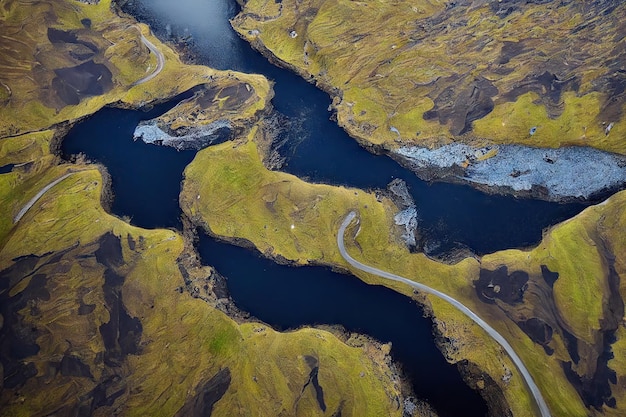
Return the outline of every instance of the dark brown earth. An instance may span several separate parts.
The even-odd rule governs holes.
[[[54,44],[72,44],[81,45],[85,47],[92,52],[90,57],[84,59],[89,58],[97,53],[98,53],[99,49],[94,43],[86,40],[79,39],[78,35],[78,31],[74,30],[70,31],[66,31],[58,29],[52,28],[48,28],[47,36],[50,42]]]
[[[10,267],[0,272],[0,360],[3,372],[0,387],[0,404],[15,402],[27,382],[29,389],[43,389],[51,384],[64,384],[72,379],[82,386],[72,391],[80,394],[63,402],[59,409],[47,410],[56,415],[91,415],[102,407],[113,406],[117,399],[130,393],[126,381],[129,355],[142,354],[139,345],[142,334],[142,325],[139,319],[131,316],[123,302],[122,289],[127,273],[127,261],[124,257],[121,238],[109,232],[103,235],[94,242],[72,247],[67,250],[37,256],[33,255],[21,257]],[[40,303],[59,296],[56,280],[69,275],[73,265],[98,272],[85,283],[78,286],[75,296],[56,306],[76,315],[77,323],[91,322],[96,328],[89,329],[96,341],[104,344],[105,351],[91,352],[72,347],[73,339],[69,337],[67,350],[53,360],[45,359],[42,354],[48,355],[50,332],[45,325],[33,324],[50,320],[57,312],[40,308]],[[209,415],[214,403],[222,397],[230,385],[230,370],[224,369],[198,388],[198,394],[191,402],[197,412],[192,415]],[[109,319],[98,328],[99,319],[94,313],[98,305],[84,301],[95,295],[97,299],[103,296]],[[25,280],[29,280],[24,289],[10,296],[17,286],[23,285]],[[143,240],[133,238],[134,246],[143,246]],[[45,371],[42,375],[39,369],[42,365]],[[38,340],[45,340],[39,347]]]
[[[45,287],[47,277],[43,274],[36,274],[36,266],[42,258],[33,255],[19,258],[13,266],[0,272],[0,313],[3,319],[2,327],[0,327],[0,360],[2,364],[4,376],[0,388],[14,388],[22,386],[27,380],[37,375],[35,364],[24,360],[39,353],[40,348],[36,341],[41,334],[40,330],[25,324],[20,311],[30,306],[31,315],[37,315],[37,300],[49,300],[50,294]],[[10,289],[26,279],[31,279],[24,290],[10,297]]]
[[[109,232],[102,236],[99,240],[100,248],[94,253],[99,263],[107,267],[104,273],[104,281],[103,289],[106,306],[110,316],[109,322],[101,325],[99,329],[106,349],[104,356],[105,364],[112,367],[119,366],[128,354],[137,354],[142,332],[142,326],[139,320],[129,315],[123,301],[121,290],[125,277],[117,273],[115,269],[121,267],[124,262],[120,239]]]
[[[41,335],[37,328],[32,328],[24,324],[22,318],[17,312],[27,307],[30,302],[49,295],[43,286],[44,277],[40,275],[37,277],[33,277],[25,290],[10,298],[8,288],[1,288],[0,297],[0,312],[3,318],[3,325],[0,331],[0,359],[4,372],[1,388],[15,388],[21,386],[29,379],[37,375],[34,363],[23,360],[37,354],[41,348],[36,344],[37,337]],[[4,286],[10,281],[0,273],[0,285]]]
[[[493,303],[498,299],[506,303],[511,305],[522,302],[527,283],[529,279],[528,273],[521,271],[515,271],[509,274],[507,266],[501,266],[493,271],[485,269],[481,269],[479,279],[474,283],[478,297],[484,302]]]
[[[541,265],[542,276],[547,284],[552,288],[554,284],[559,277],[559,276],[558,272],[553,272],[545,265]]]
[[[51,383],[67,382],[67,378],[79,378],[84,382],[81,396],[66,402],[59,409],[50,411],[59,415],[90,415],[99,407],[110,405],[128,389],[123,382],[124,370],[120,367],[124,357],[137,351],[138,340],[141,336],[141,322],[128,315],[123,304],[120,289],[124,278],[114,270],[124,265],[119,238],[107,232],[95,242],[71,247],[66,250],[37,256],[31,255],[16,259],[14,265],[0,272],[0,312],[4,321],[0,331],[0,358],[4,372],[0,402],[13,401],[28,381],[30,387],[43,387]],[[48,343],[52,335],[46,326],[33,325],[28,323],[50,320],[58,312],[41,310],[40,303],[49,300],[56,287],[55,279],[69,274],[73,265],[79,265],[84,268],[93,268],[103,270],[104,282],[102,289],[105,293],[106,307],[109,311],[111,321],[101,326],[102,336],[107,351],[94,357],[83,351],[72,349],[71,340],[67,340],[69,349],[56,361],[42,358],[37,340],[43,340]],[[93,315],[96,305],[84,303],[83,298],[91,292],[98,292],[97,287],[78,286],[74,311],[77,317]],[[25,280],[30,280],[24,289],[11,296],[11,291]],[[99,379],[95,378],[93,365],[101,371]],[[36,364],[44,365],[44,374],[37,370]]]
[[[323,389],[319,383],[318,377],[319,371],[319,360],[314,357],[309,355],[305,355],[304,359],[307,364],[311,369],[307,382],[304,385],[302,389],[302,394],[310,383],[314,389],[318,405],[321,411],[325,412],[327,407],[324,400],[324,396]]]
[[[433,90],[428,94],[434,103],[434,108],[424,113],[423,118],[428,120],[437,118],[442,126],[451,122],[450,131],[455,135],[460,135],[469,131],[473,121],[483,118],[493,110],[494,104],[492,98],[498,94],[498,89],[488,80],[480,76],[461,88],[457,85],[454,87],[447,87],[442,91],[438,91],[437,85],[433,85]],[[454,83],[460,80],[458,76],[451,76],[444,84]]]
[[[87,97],[101,95],[107,92],[113,87],[112,72],[105,64],[94,61],[101,50],[93,40],[89,38],[94,36],[93,32],[87,29],[64,30],[53,28],[48,28],[47,35],[49,41],[65,54],[71,58],[69,62],[74,62],[78,65],[54,69],[55,76],[51,83],[52,90],[64,105],[77,105],[82,100]],[[90,26],[90,22],[84,22],[83,25]]]
[[[60,99],[67,105],[77,105],[85,97],[101,95],[109,91],[113,87],[112,78],[112,73],[105,65],[96,63],[91,60],[76,66],[54,70],[56,76],[52,81],[52,88]]]
[[[256,93],[252,88],[247,88],[241,82],[221,88],[215,86],[211,86],[201,93],[201,97],[198,98],[198,104],[205,109],[213,106],[216,100],[225,99],[222,104],[221,110],[235,110],[242,107],[243,104]]]
[[[616,401],[611,392],[611,384],[618,384],[616,372],[608,367],[608,363],[614,356],[611,346],[616,340],[615,334],[624,316],[625,308],[619,291],[620,283],[620,278],[615,268],[615,256],[605,240],[598,236],[594,240],[599,243],[599,247],[607,260],[609,268],[608,281],[610,291],[608,299],[604,306],[604,312],[603,317],[600,321],[601,327],[601,350],[597,358],[595,370],[591,375],[579,375],[572,367],[572,362],[562,362],[563,368],[568,379],[578,392],[586,406],[601,410],[603,405],[616,409]],[[574,363],[579,362],[573,357]],[[578,359],[578,351],[575,358]]]
[[[546,71],[538,75],[529,75],[522,80],[510,91],[502,95],[498,102],[513,102],[520,96],[529,92],[535,92],[540,98],[541,103],[546,109],[549,117],[556,118],[560,116],[564,109],[564,105],[561,99],[562,93],[569,91],[578,91],[580,82],[575,76],[565,79],[560,79],[556,74]]]
[[[525,321],[521,321],[517,323],[520,328],[536,343],[542,346],[548,355],[550,355],[554,353],[553,349],[548,346],[552,339],[553,333],[552,327],[539,318],[534,318]]]
[[[92,374],[88,365],[84,364],[79,358],[72,356],[65,355],[61,361],[58,365],[58,369],[63,376],[85,377],[90,379],[94,379]]]
[[[559,273],[551,270],[547,265],[540,265],[541,273],[534,276],[522,271],[508,272],[506,268],[501,267],[491,270],[482,269],[478,280],[474,282],[477,293],[484,302],[495,304],[507,314],[532,340],[543,348],[548,355],[552,355],[557,346],[552,342],[557,334],[564,343],[570,358],[562,360],[561,365],[568,380],[577,391],[584,404],[589,408],[600,410],[605,406],[615,408],[617,402],[612,393],[612,386],[618,383],[616,372],[608,367],[609,361],[618,353],[612,351],[612,345],[615,341],[615,335],[624,315],[624,303],[620,294],[620,278],[615,265],[615,255],[608,241],[596,229],[590,235],[603,259],[602,261],[607,267],[606,282],[608,286],[600,328],[594,331],[591,341],[587,338],[575,334],[563,317],[555,302],[553,288],[559,277]],[[595,276],[588,279],[601,279]]]
[[[229,388],[231,381],[231,374],[229,368],[224,368],[219,371],[202,386],[194,396],[190,398],[185,404],[175,415],[175,417],[197,416],[210,417],[212,413],[213,407],[223,396]]]

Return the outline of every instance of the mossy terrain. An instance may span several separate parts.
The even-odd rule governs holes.
[[[252,78],[255,83],[251,85],[234,78],[228,79],[219,79],[214,83],[206,83],[192,98],[183,101],[172,109],[157,118],[157,125],[164,130],[166,129],[176,133],[200,126],[210,124],[222,119],[227,119],[236,126],[236,130],[241,132],[250,126],[257,117],[257,113],[265,111],[268,107],[273,94],[271,87],[266,79],[260,77],[259,81]]]
[[[245,137],[200,151],[186,170],[181,202],[184,211],[193,221],[222,238],[253,245],[269,257],[297,264],[324,264],[347,269],[367,282],[386,285],[412,296],[410,289],[352,269],[341,258],[335,242],[338,226],[349,211],[358,210],[360,219],[359,227],[348,230],[349,252],[365,263],[418,281],[451,295],[478,313],[510,341],[535,378],[555,416],[617,415],[626,408],[623,402],[623,379],[626,372],[619,361],[609,360],[612,352],[619,358],[620,337],[624,319],[623,296],[619,286],[625,260],[624,238],[626,193],[619,193],[601,205],[591,207],[578,216],[551,229],[537,248],[529,251],[502,251],[479,259],[467,258],[453,265],[438,262],[418,253],[410,253],[401,242],[393,218],[397,210],[390,200],[362,190],[307,183],[291,175],[266,169],[262,163],[267,135],[262,125]],[[467,318],[441,300],[420,297],[420,301],[430,306],[448,359],[473,371],[473,384],[483,389],[493,407],[504,404],[499,411],[510,409],[513,415],[532,415],[532,402],[516,370],[499,346]]]
[[[513,143],[542,147],[558,147],[568,145],[590,146],[622,154],[626,153],[626,121],[624,117],[626,77],[623,70],[626,57],[624,38],[626,7],[621,1],[538,1],[518,2],[513,0],[450,2],[434,0],[409,1],[291,0],[250,0],[243,3],[242,13],[233,20],[234,28],[254,46],[270,57],[315,82],[333,96],[339,124],[362,143],[391,149],[403,145],[435,146],[457,140],[474,145],[490,143]]]
[[[87,163],[62,163],[49,150],[63,135],[53,125],[81,118],[110,103],[137,106],[166,98],[198,85],[217,94],[194,116],[195,105],[181,106],[171,122],[184,127],[215,116],[219,107],[248,128],[270,97],[269,83],[261,77],[183,65],[173,51],[150,36],[146,27],[111,12],[111,1],[88,4],[67,0],[49,0],[32,4],[9,1],[0,6],[0,41],[9,53],[0,56],[0,127],[0,167],[13,166],[0,177],[0,350],[2,382],[0,415],[252,415],[401,415],[400,390],[385,353],[374,344],[351,348],[326,330],[308,328],[281,334],[260,323],[234,321],[217,308],[229,302],[212,291],[219,278],[211,268],[198,265],[187,241],[175,230],[141,230],[106,213],[100,201],[107,187],[102,169]],[[449,265],[406,250],[392,219],[397,209],[389,199],[361,190],[307,183],[291,175],[267,170],[263,164],[270,135],[262,123],[229,142],[200,151],[186,171],[181,204],[186,215],[216,236],[252,244],[276,260],[301,264],[319,263],[349,269],[336,248],[336,231],[347,211],[358,210],[361,224],[348,230],[348,251],[359,260],[427,284],[457,298],[484,317],[513,344],[538,383],[555,416],[622,415],[626,407],[624,340],[623,276],[626,271],[624,192],[549,231],[534,250],[502,252]],[[453,139],[474,140],[500,108],[522,112],[535,105],[532,121],[544,110],[550,116],[535,134],[560,129],[562,117],[595,117],[596,126],[571,119],[572,130],[583,129],[590,145],[623,152],[613,138],[625,129],[617,117],[609,136],[593,104],[621,116],[622,94],[605,87],[621,81],[580,65],[579,83],[569,84],[568,75],[549,70],[565,83],[558,107],[535,83],[485,75],[454,79],[453,65],[433,62],[433,72],[416,72],[424,85],[444,67],[451,70],[445,75],[458,91],[444,94],[444,87],[419,102],[398,102],[391,122],[387,105],[410,90],[402,79],[392,80],[376,69],[377,85],[349,84],[364,77],[360,70],[383,57],[373,52],[358,58],[327,55],[321,50],[305,56],[321,84],[330,89],[340,64],[349,77],[342,101],[337,101],[340,121],[359,137],[389,146],[404,141],[431,144]],[[568,17],[560,13],[583,7],[579,20],[588,17],[598,6],[564,2],[557,13],[544,4],[519,7],[504,0],[496,11],[481,5],[443,9],[443,4],[396,2],[393,7],[384,2],[299,2],[306,14],[295,14],[294,2],[249,1],[246,19],[266,21],[258,36],[286,33],[277,23],[289,16],[302,17],[286,31],[288,41],[280,52],[290,56],[300,55],[308,32],[330,48],[355,50],[353,37],[337,43],[330,27],[309,28],[318,16],[362,25],[376,35],[376,47],[410,53],[410,47],[385,41],[387,27],[398,28],[398,10],[415,13],[436,32],[446,25],[433,19],[443,13],[466,14],[469,27],[493,33],[492,22],[552,19],[558,28]],[[449,305],[354,270],[366,282],[388,285],[430,307],[447,359],[460,363],[471,375],[471,382],[486,395],[495,415],[532,415],[532,402],[513,365],[494,341]],[[608,39],[621,21],[599,17],[577,32],[608,37],[596,53],[605,60],[611,47],[619,62],[621,50]],[[460,132],[444,97],[464,97],[474,83],[469,103],[478,106],[463,117],[478,115],[468,132]],[[167,57],[163,71],[151,82],[133,84],[155,68],[155,58],[141,41],[139,30]],[[230,101],[232,86],[251,86],[261,99]],[[525,42],[534,47],[551,26],[538,24]],[[501,91],[517,91],[506,99],[495,94],[485,78]],[[481,114],[487,95],[495,103],[492,113]],[[557,147],[565,139],[550,137],[540,145]],[[64,178],[34,201],[44,186]],[[370,9],[368,22],[354,8]],[[406,54],[405,68],[414,68],[415,60]],[[436,119],[423,115],[438,105]],[[457,27],[445,27],[451,40]],[[425,132],[405,139],[406,131]],[[33,205],[16,221],[28,201]],[[580,99],[579,111],[567,108]],[[448,132],[438,133],[445,118]],[[198,288],[202,299],[189,294]],[[315,378],[323,394],[310,383]],[[618,6],[611,17],[624,12]]]
[[[203,83],[223,92],[234,86],[251,86],[258,96],[253,100],[237,102],[240,110],[229,115],[250,121],[271,96],[270,84],[262,77],[181,64],[173,51],[149,35],[147,28],[112,12],[110,0],[90,4],[67,0],[53,0],[33,3],[9,1],[0,5],[0,42],[8,53],[1,55],[0,80],[6,91],[0,110],[0,169],[0,203],[0,416],[89,415],[222,415],[316,415],[373,416],[402,414],[400,385],[385,348],[372,341],[353,348],[328,330],[307,328],[280,334],[262,323],[235,321],[220,310],[231,303],[217,287],[221,279],[212,268],[200,266],[187,239],[175,230],[141,230],[105,212],[102,200],[109,193],[106,172],[99,166],[83,162],[67,163],[53,154],[65,130],[54,125],[87,116],[107,103],[137,106],[166,98]],[[166,55],[165,69],[153,80],[139,85],[132,84],[154,68],[154,58],[139,40],[139,29]],[[322,392],[306,385],[313,375]]]
[[[200,149],[214,143],[218,143],[245,132],[253,126],[261,116],[268,113],[271,108],[269,103],[273,95],[270,83],[262,77],[248,75],[241,77],[231,74],[231,77],[211,77],[211,80],[195,88],[193,96],[178,103],[175,107],[154,119],[140,123],[133,134],[135,139],[141,138],[144,142],[172,146],[178,149]]]
[[[34,186],[34,181],[38,180],[45,181],[41,174],[56,164],[56,159],[50,152],[50,144],[55,132],[50,130],[40,132],[22,135],[9,140],[5,139],[0,139],[0,166],[14,165],[11,171],[0,176],[0,201],[3,209],[0,213],[0,242],[4,240],[12,228],[14,216],[32,196],[26,194],[28,189]]]
[[[7,416],[90,413],[101,415],[192,415],[213,411],[214,415],[247,415],[247,410],[256,410],[255,415],[323,415],[313,388],[302,391],[311,371],[306,358],[314,358],[318,368],[318,380],[324,391],[324,409],[341,411],[343,415],[399,415],[397,388],[385,360],[373,362],[364,349],[349,347],[327,331],[308,329],[287,333],[278,333],[264,325],[255,323],[238,324],[204,301],[190,296],[183,288],[185,284],[179,260],[184,248],[183,238],[172,230],[139,230],[105,213],[99,202],[103,180],[98,170],[89,166],[72,166],[78,172],[49,191],[11,231],[0,252],[0,273],[2,289],[2,367],[4,377],[0,415]],[[68,165],[49,169],[47,175],[58,176]],[[204,275],[209,283],[213,272],[206,267]]]
[[[156,101],[161,101],[216,78],[233,77],[236,73],[213,70],[207,67],[182,64],[175,52],[152,36],[147,27],[126,16],[120,16],[113,9],[111,0],[103,0],[94,4],[63,0],[48,0],[26,5],[18,1],[6,1],[0,7],[0,44],[4,52],[0,58],[0,136],[11,136],[45,129],[54,124],[75,120],[93,113],[107,104],[137,107]],[[163,53],[165,60],[163,70],[152,80],[135,85],[142,77],[156,70],[156,58],[141,41],[141,33]],[[240,75],[254,84],[266,81],[261,77]]]
[[[596,414],[619,415],[625,407],[623,378],[624,370],[619,360],[611,360],[623,356],[621,348],[624,324],[624,298],[626,294],[622,285],[625,271],[623,265],[626,258],[626,247],[622,231],[626,224],[626,193],[621,192],[599,205],[590,207],[574,218],[556,226],[546,235],[539,246],[529,251],[507,251],[482,257],[482,269],[492,271],[507,265],[510,280],[520,282],[528,278],[514,297],[504,302],[503,285],[498,295],[494,289],[497,284],[492,278],[491,289],[485,280],[476,284],[476,289],[480,296],[493,302],[522,328],[536,344],[542,346],[546,354],[560,362],[571,385],[576,388],[585,404]]]

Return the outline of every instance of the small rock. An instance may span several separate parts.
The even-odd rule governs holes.
[[[502,378],[503,382],[507,384],[508,384],[512,377],[512,373],[509,369],[505,369],[505,373]]]

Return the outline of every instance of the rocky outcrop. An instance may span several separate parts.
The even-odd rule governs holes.
[[[134,132],[134,140],[140,139],[146,143],[173,147],[179,150],[199,150],[207,146],[221,143],[250,128],[261,116],[269,111],[269,102],[273,93],[265,79],[239,79],[230,75],[226,77],[212,77],[211,81],[196,88],[193,96],[178,103],[174,108],[154,119],[140,122]]]
[[[420,177],[427,180],[441,180],[466,183],[487,191],[534,197],[551,201],[562,201],[576,199],[590,199],[603,193],[620,189],[626,185],[626,157],[589,148],[577,147],[567,147],[556,149],[545,149],[514,145],[504,145],[476,148],[464,144],[456,143],[432,149],[417,147],[402,147],[392,153],[393,157],[412,170]]]
[[[199,150],[207,146],[220,143],[230,138],[231,130],[231,123],[227,120],[219,120],[203,126],[193,126],[186,129],[186,133],[173,135],[161,129],[155,120],[150,120],[139,124],[135,130],[133,136],[135,140],[139,139],[146,143],[173,147],[178,150]]]

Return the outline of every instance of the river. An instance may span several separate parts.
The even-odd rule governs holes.
[[[574,215],[584,208],[585,203],[561,204],[503,196],[488,195],[466,186],[423,182],[388,157],[372,155],[363,149],[329,118],[330,97],[294,74],[274,66],[237,37],[227,20],[238,11],[232,0],[135,0],[124,7],[142,21],[147,22],[160,37],[175,33],[192,36],[189,49],[198,62],[215,67],[263,74],[275,82],[274,109],[289,118],[292,128],[281,151],[286,163],[281,169],[311,181],[345,185],[367,189],[384,188],[393,178],[401,178],[407,183],[418,208],[420,227],[433,254],[442,254],[458,248],[467,248],[478,254],[535,244],[540,240],[543,229]],[[478,416],[486,414],[486,405],[479,395],[464,384],[457,369],[446,362],[434,344],[430,320],[423,318],[422,310],[407,298],[383,287],[369,286],[354,277],[340,275],[320,267],[293,268],[276,264],[249,250],[232,246],[202,235],[198,247],[202,259],[227,277],[232,298],[239,307],[278,329],[289,329],[311,324],[340,324],[348,330],[366,333],[384,342],[393,342],[392,356],[403,365],[418,396],[430,402],[441,416]],[[163,227],[181,228],[178,201],[183,168],[194,158],[194,151],[178,151],[133,141],[133,130],[139,121],[155,117],[175,104],[174,100],[145,112],[106,108],[74,127],[63,141],[62,150],[66,157],[81,152],[106,166],[111,174],[114,199],[111,210],[117,216],[127,216],[134,225],[148,228]]]

